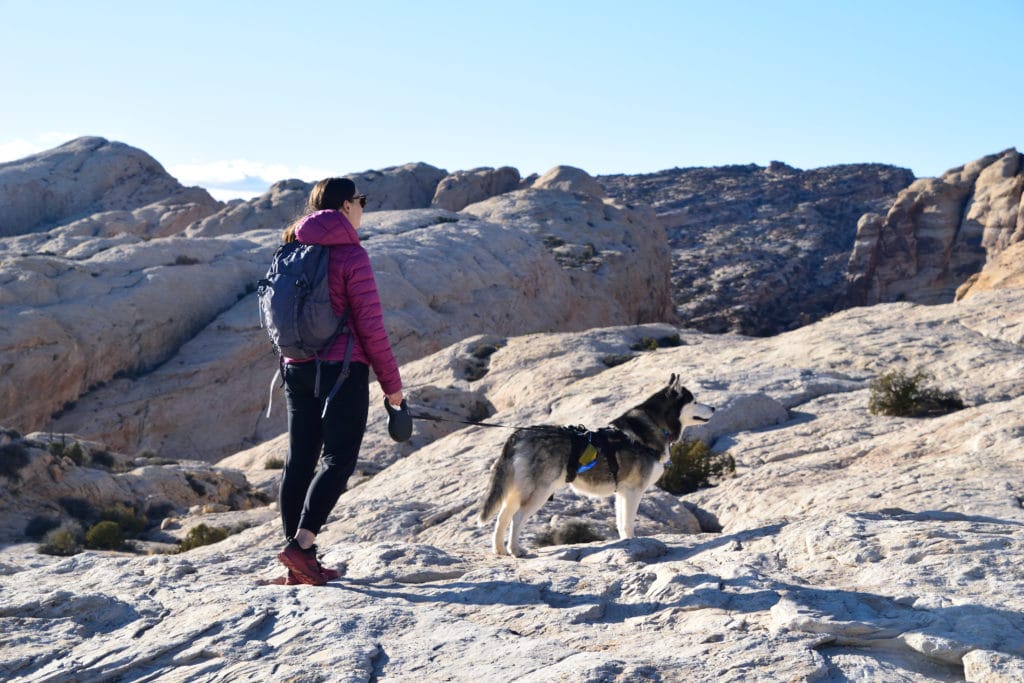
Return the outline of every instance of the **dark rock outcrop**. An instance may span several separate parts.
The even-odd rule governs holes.
[[[768,335],[801,326],[833,312],[846,289],[845,270],[861,214],[886,209],[899,191],[914,181],[910,170],[876,164],[840,165],[804,171],[773,161],[767,168],[754,165],[672,169],[644,175],[610,175],[597,178],[609,195],[629,204],[652,206],[666,229],[673,258],[672,285],[676,311],[684,326],[711,332],[733,331],[751,335]]]

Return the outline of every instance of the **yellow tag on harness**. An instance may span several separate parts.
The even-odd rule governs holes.
[[[588,444],[580,456],[579,461],[579,466],[576,472],[584,472],[593,467],[596,463],[598,452],[593,444]]]

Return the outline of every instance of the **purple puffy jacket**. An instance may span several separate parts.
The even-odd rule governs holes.
[[[296,239],[301,243],[331,246],[328,280],[333,310],[339,315],[349,310],[348,327],[356,333],[351,360],[365,363],[372,367],[385,394],[395,393],[402,388],[401,378],[383,322],[382,309],[372,267],[366,250],[361,246],[356,230],[341,212],[333,210],[322,210],[310,214],[301,219],[295,233]],[[321,357],[326,360],[343,361],[349,336],[342,334]],[[286,358],[285,362],[297,362]]]

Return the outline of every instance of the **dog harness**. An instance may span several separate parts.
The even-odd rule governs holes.
[[[571,442],[566,471],[566,482],[570,483],[576,478],[577,474],[588,471],[596,465],[599,456],[603,455],[617,488],[619,466],[616,454],[619,447],[629,439],[620,430],[613,428],[605,428],[595,431],[588,430],[582,425],[561,427],[570,438]]]

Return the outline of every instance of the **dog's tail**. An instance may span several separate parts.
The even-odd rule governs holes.
[[[509,489],[514,472],[513,465],[513,453],[516,437],[514,433],[505,443],[501,456],[492,468],[490,483],[486,497],[482,501],[478,518],[480,523],[485,523],[497,514],[502,502],[505,492]]]

